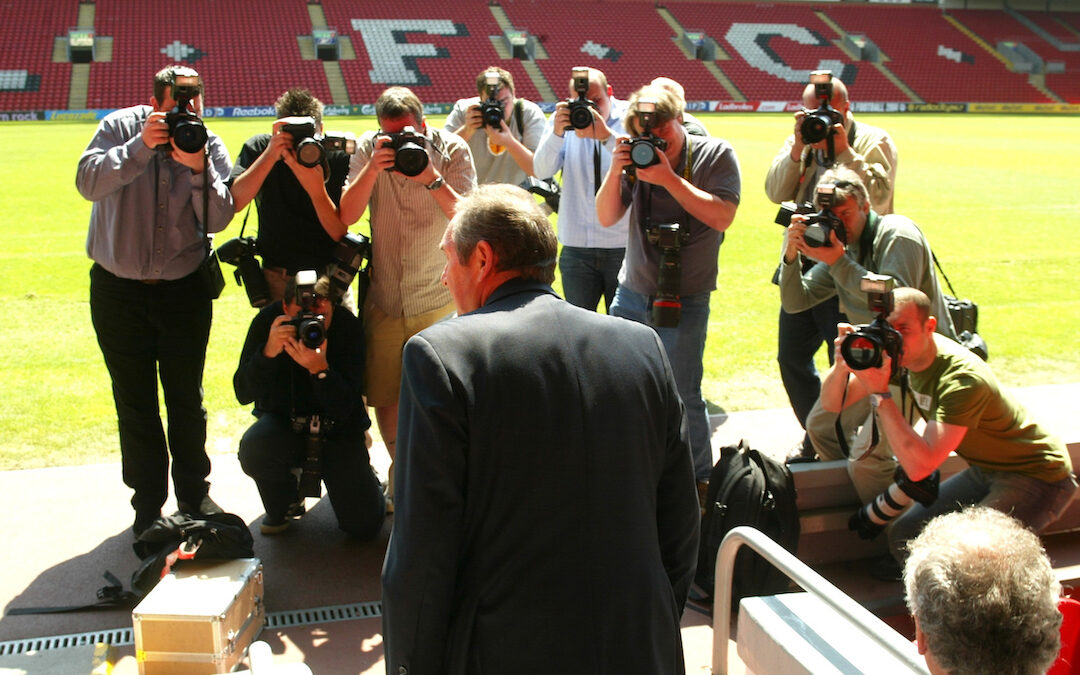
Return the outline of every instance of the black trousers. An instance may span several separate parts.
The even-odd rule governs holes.
[[[94,263],[90,271],[90,306],[92,320],[111,380],[118,421],[124,483],[135,491],[130,502],[139,514],[159,510],[168,496],[169,452],[172,456],[172,475],[176,500],[198,505],[207,493],[210,462],[205,450],[206,412],[203,406],[202,378],[213,308],[194,273],[182,279],[151,284],[120,278]],[[159,411],[158,386],[159,376],[168,417],[167,441]]]
[[[839,309],[838,298],[835,296],[807,310],[793,314],[780,310],[778,334],[778,359],[782,381],[794,412],[801,426],[805,428],[807,416],[820,396],[821,384],[814,360],[814,355],[824,342],[827,352],[829,363],[833,363],[834,354],[833,343],[837,336],[837,323],[847,319]]]
[[[348,429],[336,428],[323,442],[320,465],[322,477],[340,529],[358,538],[369,539],[379,534],[384,520],[386,507],[380,482],[371,467],[362,429]],[[289,506],[297,500],[297,478],[292,469],[302,467],[305,455],[307,434],[294,432],[289,419],[282,415],[265,412],[245,433],[240,441],[239,458],[243,472],[255,479],[267,516],[274,520],[283,518]]]

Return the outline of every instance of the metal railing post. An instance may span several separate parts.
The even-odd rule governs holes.
[[[713,657],[712,672],[716,675],[726,675],[728,668],[728,646],[731,618],[731,592],[734,563],[737,551],[744,545],[749,546],[801,587],[821,600],[861,629],[869,637],[892,653],[915,673],[928,673],[924,661],[902,636],[759,530],[746,526],[732,528],[723,539],[717,555],[715,572]]]

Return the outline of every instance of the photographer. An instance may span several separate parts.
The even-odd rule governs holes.
[[[275,103],[277,117],[270,134],[260,133],[248,139],[239,154],[229,180],[236,212],[240,212],[254,199],[259,216],[257,250],[262,259],[262,269],[269,287],[269,300],[273,303],[282,299],[286,283],[301,269],[314,269],[322,274],[330,262],[336,244],[348,231],[336,211],[349,166],[349,155],[340,151],[327,152],[320,165],[308,167],[298,162],[294,145],[300,140],[283,128],[290,117],[309,117],[314,120],[316,134],[321,134],[323,105],[307,89],[293,88],[283,93]],[[355,302],[351,293],[346,295],[345,305],[355,313]]]
[[[479,184],[504,183],[519,185],[529,176],[533,176],[533,154],[545,129],[545,115],[535,103],[516,97],[512,74],[502,68],[490,67],[478,74],[476,81],[478,96],[457,101],[445,122],[445,128],[462,137],[469,144]],[[485,119],[485,106],[491,105],[491,110],[498,113],[498,127]]]
[[[597,192],[611,161],[617,135],[623,133],[622,120],[627,104],[615,98],[603,72],[593,68],[575,69],[569,88],[572,100],[558,102],[534,156],[535,176],[548,179],[562,170],[562,189],[558,220],[558,237],[562,247],[558,264],[565,299],[577,306],[596,311],[601,297],[610,313],[627,242],[627,218],[621,218],[610,227],[602,226],[597,217]],[[571,113],[579,126],[572,124]]]
[[[219,137],[206,129],[199,117],[203,104],[203,81],[195,70],[174,64],[155,74],[151,104],[124,108],[104,117],[78,163],[76,186],[83,197],[93,202],[86,248],[94,263],[90,270],[90,314],[110,377],[118,418],[124,483],[133,489],[134,530],[136,537],[157,519],[168,495],[169,457],[171,452],[174,491],[180,510],[193,515],[221,512],[208,495],[210,462],[205,450],[206,412],[203,406],[202,377],[213,306],[198,272],[207,258],[205,234],[224,230],[233,216],[233,200],[224,182],[230,171],[228,151]],[[168,442],[159,412],[158,381],[159,376],[168,416]]]
[[[799,204],[812,200],[821,175],[833,166],[851,169],[859,175],[867,189],[872,207],[880,216],[892,213],[898,159],[895,145],[885,130],[854,120],[846,84],[829,74],[825,83],[807,84],[802,95],[804,109],[794,112],[794,130],[773,160],[766,176],[765,191],[771,202],[793,201]],[[845,319],[839,311],[837,299],[833,298],[801,312],[790,313],[782,308],[779,315],[778,338],[778,361],[781,377],[794,412],[801,426],[806,427],[806,418],[820,393],[820,382],[813,357],[823,343],[829,346],[836,336],[836,324]],[[829,160],[827,138],[807,145],[802,132],[807,117],[823,103],[827,103],[844,121],[831,129],[834,157]],[[815,458],[809,435],[789,454],[788,461],[809,461]],[[816,262],[812,258],[803,261],[804,273]],[[831,364],[832,354],[830,349],[828,355]]]
[[[782,308],[789,314],[804,311],[837,296],[840,309],[852,322],[866,324],[874,318],[860,284],[867,272],[893,277],[896,285],[921,289],[933,301],[933,314],[943,318],[936,323],[937,331],[949,339],[956,337],[934,269],[930,246],[923,234],[910,218],[895,214],[881,216],[871,209],[867,190],[860,177],[852,170],[837,168],[823,174],[818,185],[818,200],[825,186],[832,186],[831,205],[822,211],[825,220],[815,226],[816,233],[827,245],[813,246],[806,239],[808,215],[793,215],[786,233],[780,280]],[[824,459],[850,458],[849,471],[857,492],[865,504],[891,485],[896,464],[884,439],[868,452],[873,437],[869,405],[864,401],[842,415],[839,426],[843,433],[838,435],[835,415],[815,405],[807,416],[806,427],[815,451]],[[808,272],[803,273],[799,255],[817,262]],[[861,428],[863,433],[854,441],[852,436]]]
[[[468,146],[458,135],[427,125],[420,100],[407,88],[393,86],[383,92],[374,104],[380,130],[364,134],[351,161],[349,181],[343,192],[339,210],[343,223],[352,224],[370,207],[373,273],[363,312],[367,350],[365,391],[368,405],[375,407],[376,420],[390,457],[394,458],[402,348],[412,335],[453,313],[454,307],[449,294],[441,282],[444,260],[439,248],[440,240],[461,196],[475,187],[475,170]]]
[[[824,379],[820,404],[823,410],[834,413],[868,404],[873,410],[883,439],[887,439],[907,477],[916,482],[932,474],[954,450],[970,467],[941,483],[937,499],[928,507],[916,502],[896,520],[888,533],[891,554],[902,562],[907,541],[918,534],[924,523],[935,516],[976,502],[1011,515],[1037,533],[1061,515],[1077,488],[1070,459],[1064,444],[1030,419],[1026,410],[998,383],[988,365],[964,347],[942,335],[928,295],[915,288],[898,288],[894,293],[894,307],[887,320],[903,341],[898,364],[884,353],[880,367],[852,370],[839,350],[843,337],[854,330],[849,324],[840,324],[835,363]],[[913,428],[915,412],[927,423],[921,434]],[[890,383],[902,385],[900,396],[890,390]],[[894,378],[893,371],[907,370]]]
[[[633,181],[625,172],[631,165],[631,138],[621,137],[596,199],[599,222],[607,227],[621,221],[629,210],[631,224],[626,255],[611,313],[653,326],[664,344],[688,416],[695,475],[702,491],[713,465],[710,429],[701,385],[710,296],[716,285],[718,252],[726,230],[733,221],[740,198],[741,177],[734,149],[722,139],[689,135],[679,121],[681,107],[676,97],[661,88],[645,87],[632,94],[624,127],[640,139],[648,121],[649,143],[655,145],[651,166],[636,166]],[[663,299],[670,305],[681,303],[681,314],[674,327],[656,322],[657,301]],[[658,228],[678,223],[678,231],[666,248],[650,241]],[[668,268],[665,289],[660,289],[661,263],[681,261],[681,268]],[[645,101],[654,102],[654,111],[646,121],[638,110]],[[673,283],[675,292],[662,296]]]
[[[303,466],[312,416],[318,416],[319,470],[341,530],[365,540],[378,534],[386,512],[380,483],[371,468],[364,432],[371,426],[362,398],[364,367],[364,343],[360,319],[334,305],[327,297],[330,285],[325,275],[308,289],[295,277],[286,284],[285,299],[262,308],[251,323],[234,378],[234,391],[240,404],[254,403],[253,415],[258,418],[240,440],[239,458],[244,472],[255,479],[266,513],[259,530],[268,536],[288,529],[291,519],[305,512],[294,469]],[[321,344],[311,347],[301,337],[297,320],[322,315],[325,335]]]

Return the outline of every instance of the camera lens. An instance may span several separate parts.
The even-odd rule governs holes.
[[[809,144],[813,144],[824,140],[828,135],[831,125],[831,120],[826,116],[819,114],[811,114],[804,117],[800,130],[804,143]]]
[[[848,366],[853,370],[862,370],[880,366],[882,362],[882,349],[880,340],[873,336],[860,331],[847,335],[841,345],[841,353]]]
[[[303,139],[296,143],[295,148],[297,159],[301,165],[309,168],[319,166],[322,162],[325,155],[325,151],[320,142],[313,138],[309,137]]]
[[[585,129],[590,127],[593,123],[593,117],[589,103],[585,101],[578,100],[571,102],[569,109],[569,120],[572,127],[576,129]]]
[[[170,126],[170,133],[177,148],[185,152],[192,153],[200,151],[205,146],[208,137],[204,124],[196,116],[184,115],[175,119]]]
[[[325,328],[321,318],[303,320],[297,327],[297,337],[307,348],[314,349],[320,346],[325,340]]]
[[[407,176],[415,176],[424,171],[428,164],[428,156],[424,148],[412,142],[405,142],[396,151],[394,169]]]
[[[631,144],[630,153],[630,158],[632,163],[639,168],[644,168],[652,165],[658,162],[654,146],[646,140],[636,140]]]

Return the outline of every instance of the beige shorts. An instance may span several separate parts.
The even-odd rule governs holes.
[[[452,315],[455,310],[453,303],[423,314],[405,317],[389,317],[369,300],[365,304],[363,315],[366,341],[366,396],[368,406],[383,407],[397,404],[401,385],[403,347],[409,338],[433,324]]]

